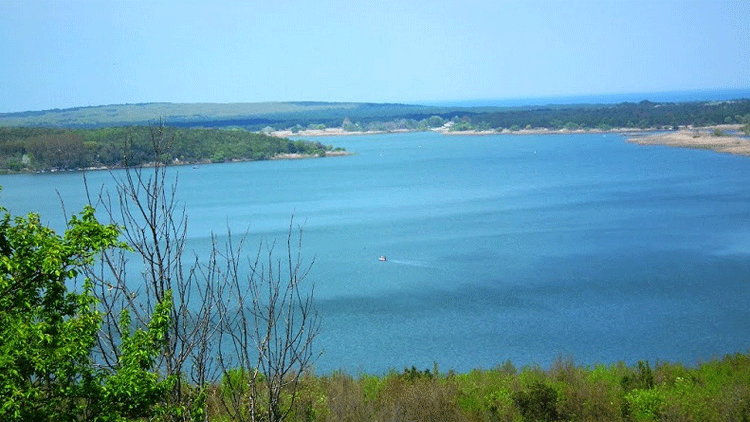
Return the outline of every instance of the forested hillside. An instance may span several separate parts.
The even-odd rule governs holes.
[[[262,160],[274,158],[282,154],[295,154],[321,156],[334,148],[317,142],[305,141],[294,141],[239,129],[194,129],[157,126],[116,127],[93,129],[38,128],[20,127],[0,128],[0,170],[11,171],[41,171],[68,170],[98,167],[115,167],[136,166],[153,162],[180,164],[207,162],[221,162],[233,160]]]
[[[750,124],[750,99],[734,99],[725,101],[665,102],[642,101],[638,103],[545,105],[513,107],[456,107],[377,103],[292,102],[217,104],[184,104],[158,103],[115,105],[0,114],[0,127],[6,126],[84,128],[99,128],[116,126],[147,125],[160,115],[169,126],[185,128],[240,128],[250,131],[296,130],[340,127],[350,131],[424,130],[434,126],[435,120],[454,122],[454,130],[492,130],[534,128],[563,129],[660,128],[673,128],[677,126],[704,126],[722,124]]]
[[[671,128],[688,125],[697,126],[705,126],[723,124],[750,124],[750,99],[716,102],[656,103],[648,101],[642,101],[638,103],[623,103],[606,106],[539,107],[530,109],[508,110],[478,114],[464,119],[477,128],[524,128],[529,126],[533,128],[567,129],[590,128],[608,129],[613,128]]]
[[[0,113],[0,126],[26,126],[49,127],[87,128],[114,126],[148,125],[159,115],[169,126],[186,127],[240,127],[257,132],[263,128],[284,129],[298,125],[307,126],[311,124],[338,127],[347,118],[357,122],[388,121],[405,118],[418,120],[437,114],[443,116],[465,115],[483,111],[498,110],[500,108],[446,107],[382,103],[287,102],[269,102],[265,103],[243,103],[221,104],[197,103],[154,103],[111,105],[10,113]]]

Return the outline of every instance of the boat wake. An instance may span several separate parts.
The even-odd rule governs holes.
[[[387,262],[394,264],[410,266],[426,268],[438,268],[438,267],[429,263],[430,262],[415,260],[407,260],[391,259],[389,258]]]

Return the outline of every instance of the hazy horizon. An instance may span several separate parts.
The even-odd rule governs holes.
[[[137,103],[216,103],[294,101],[399,103],[408,104],[461,103],[556,98],[615,96],[624,93],[662,93],[750,89],[750,28],[745,21],[750,14],[750,2],[738,0],[592,1],[506,1],[472,0],[355,2],[290,0],[252,2],[98,1],[0,1],[0,52],[5,64],[0,69],[0,113]]]
[[[458,100],[432,101],[421,101],[399,104],[445,107],[510,107],[576,104],[614,104],[626,102],[638,102],[642,101],[663,102],[720,101],[738,99],[750,99],[750,89],[703,89],[683,91],[623,93],[581,95],[573,96],[531,97],[507,98],[485,98]],[[14,112],[0,113],[0,115],[31,112],[60,111],[73,109],[128,105],[149,104],[233,104],[242,104],[263,103],[265,102],[241,101],[226,103],[194,102],[174,103],[163,101],[150,101],[152,102],[133,103],[84,105],[64,108],[56,108],[40,110],[26,110]],[[291,100],[287,101],[265,101],[271,103],[317,102],[324,103],[366,103],[366,101],[342,101]]]

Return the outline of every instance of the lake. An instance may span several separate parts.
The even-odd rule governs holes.
[[[326,138],[322,140],[356,153],[346,157],[174,167],[179,176],[178,195],[189,217],[189,249],[205,250],[211,232],[249,232],[251,246],[263,240],[284,239],[291,215],[303,227],[302,256],[315,262],[309,277],[315,284],[316,302],[322,316],[322,330],[316,345],[324,352],[316,365],[318,372],[380,373],[405,367],[453,369],[491,368],[509,359],[517,366],[533,364],[548,365],[560,355],[581,364],[670,360],[693,364],[730,353],[750,350],[750,159],[698,150],[636,146],[613,134],[443,136],[432,132]],[[15,215],[37,210],[52,227],[64,227],[58,191],[68,212],[79,211],[85,200],[82,172],[0,176],[0,202]],[[109,172],[86,172],[89,187],[114,186]]]

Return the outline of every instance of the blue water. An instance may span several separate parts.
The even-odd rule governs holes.
[[[410,366],[462,370],[493,367],[509,359],[517,366],[536,363],[545,366],[562,354],[581,364],[667,360],[693,364],[729,353],[749,351],[750,342],[750,159],[698,150],[635,146],[617,135],[447,136],[429,133],[327,138],[323,140],[357,153],[351,156],[310,160],[253,162],[173,168],[179,175],[178,195],[189,217],[189,248],[204,251],[211,232],[250,230],[249,243],[284,238],[291,214],[303,227],[303,257],[315,261],[309,279],[316,283],[315,299],[322,316],[322,330],[316,345],[323,351],[316,370],[378,373]],[[40,210],[43,220],[60,229],[63,221],[57,190],[64,199],[69,214],[86,202],[81,173],[0,176],[0,202],[15,214]],[[88,172],[89,187],[112,186],[109,172]]]

